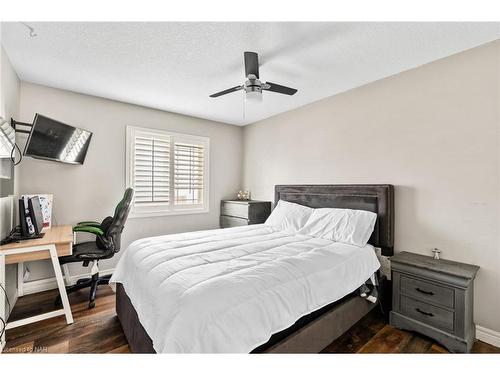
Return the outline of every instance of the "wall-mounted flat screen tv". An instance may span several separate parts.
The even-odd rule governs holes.
[[[24,155],[36,158],[74,164],[83,164],[85,159],[92,135],[89,131],[71,126],[36,113],[30,134],[24,150]]]

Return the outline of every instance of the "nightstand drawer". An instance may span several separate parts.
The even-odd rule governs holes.
[[[454,308],[454,289],[441,286],[435,284],[424,280],[402,275],[401,274],[400,284],[401,292],[417,299],[450,308]]]
[[[236,217],[247,219],[249,218],[249,209],[250,205],[248,204],[244,204],[229,202],[222,202],[221,205],[221,215],[224,215]]]
[[[220,227],[222,228],[226,228],[240,226],[249,225],[249,221],[246,219],[239,218],[230,216],[220,216]]]
[[[412,298],[402,295],[401,298],[401,312],[405,315],[427,324],[433,327],[449,332],[454,332],[454,313],[445,309],[430,305]]]

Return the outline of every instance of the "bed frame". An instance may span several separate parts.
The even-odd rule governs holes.
[[[275,204],[281,199],[314,208],[345,208],[365,210],[375,212],[378,216],[374,231],[369,241],[371,245],[381,248],[382,254],[386,256],[393,256],[394,236],[394,187],[390,185],[276,185],[275,190]],[[350,328],[376,306],[354,293],[301,318],[292,326],[271,336],[270,340],[265,344],[254,349],[251,353],[318,353]],[[141,324],[134,308],[122,285],[117,284],[116,307],[117,314],[132,352],[137,353],[155,353],[151,339]]]

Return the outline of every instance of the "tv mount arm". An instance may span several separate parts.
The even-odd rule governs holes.
[[[30,134],[31,132],[31,128],[33,127],[33,124],[29,123],[21,122],[17,121],[12,118],[11,119],[11,125],[12,127],[16,132],[21,133]],[[21,129],[17,129],[17,127],[18,125],[28,127],[30,128],[30,130]]]

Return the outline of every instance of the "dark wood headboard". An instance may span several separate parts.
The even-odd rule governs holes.
[[[394,189],[393,185],[370,185],[275,185],[275,204],[281,199],[287,201],[303,205],[314,208],[345,208],[363,210],[374,212],[378,215],[374,231],[369,241],[371,245],[382,249],[382,255],[389,256],[393,255],[394,241]]]

